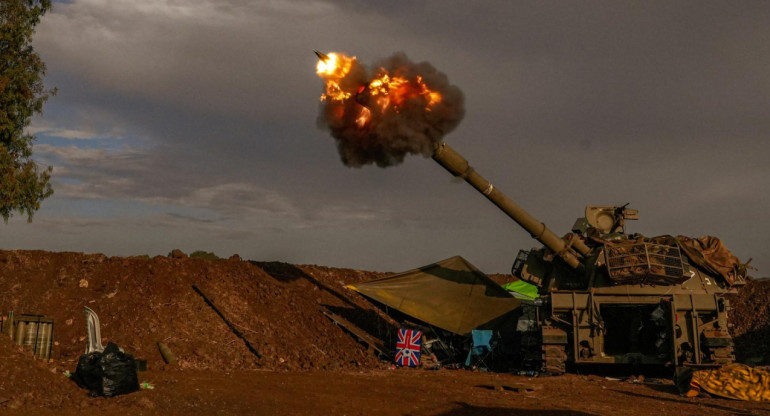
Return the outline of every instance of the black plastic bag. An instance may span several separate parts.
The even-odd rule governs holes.
[[[134,357],[132,355],[123,353],[114,343],[109,343],[102,354],[100,362],[104,374],[102,386],[104,397],[110,397],[118,395],[131,393],[140,389]]]
[[[76,371],[72,378],[81,388],[89,389],[89,395],[111,397],[118,395],[131,393],[139,390],[139,385],[135,361],[132,355],[123,353],[115,344],[110,342],[102,353],[96,352],[85,354],[80,357]]]
[[[102,356],[101,352],[93,352],[93,353],[81,355],[78,362],[77,368],[71,379],[76,382],[78,386],[89,390],[89,395],[93,397],[103,395],[102,385],[103,371],[99,363]]]

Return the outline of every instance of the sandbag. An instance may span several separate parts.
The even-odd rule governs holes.
[[[770,402],[770,370],[759,367],[752,367],[742,364],[735,363],[725,365],[719,368],[683,372],[677,381],[677,385],[682,393],[689,397],[697,396],[701,390],[716,396],[738,400],[744,400],[766,402]]]

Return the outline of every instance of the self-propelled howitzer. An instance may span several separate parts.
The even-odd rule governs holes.
[[[638,212],[625,206],[587,206],[584,217],[578,219],[570,232],[561,238],[507,197],[473,169],[465,159],[443,141],[435,146],[433,159],[454,175],[463,179],[486,197],[542,244],[543,248],[520,251],[512,269],[514,276],[537,286],[541,297],[524,314],[525,325],[519,325],[519,338],[530,340],[526,362],[552,374],[564,373],[567,364],[617,364],[709,367],[734,361],[732,338],[728,331],[729,302],[723,295],[736,292],[745,282],[745,267],[714,237],[693,238],[665,236],[649,238],[637,234],[625,235],[625,221],[638,219]],[[730,262],[714,261],[709,252],[718,252],[721,259],[728,258]]]

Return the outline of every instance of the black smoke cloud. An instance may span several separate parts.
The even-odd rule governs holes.
[[[369,70],[355,60],[352,69],[340,82],[341,89],[352,92],[351,98],[344,100],[327,100],[322,102],[318,122],[320,128],[329,130],[336,142],[341,159],[346,166],[361,167],[368,164],[386,167],[401,163],[407,154],[420,154],[427,157],[432,154],[434,144],[458,125],[464,115],[464,96],[458,87],[450,84],[448,78],[428,62],[414,63],[403,53],[398,53],[377,63]],[[410,80],[420,79],[431,90],[441,94],[442,100],[428,107],[426,98],[419,95],[408,99],[398,106],[390,106],[382,112],[370,104],[371,97],[367,95],[367,90],[359,91],[384,73]],[[371,119],[363,126],[359,126],[356,121],[362,110],[362,104],[371,109]]]

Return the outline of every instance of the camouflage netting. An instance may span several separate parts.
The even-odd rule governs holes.
[[[683,236],[661,236],[650,238],[641,236],[637,239],[617,242],[605,241],[605,259],[612,281],[616,284],[637,284],[674,285],[683,283],[690,277],[684,273],[682,254],[686,256],[690,263],[712,276],[719,277],[730,286],[744,281],[746,277],[746,265],[741,263],[725,246],[720,239],[710,236],[701,237],[697,239]]]

